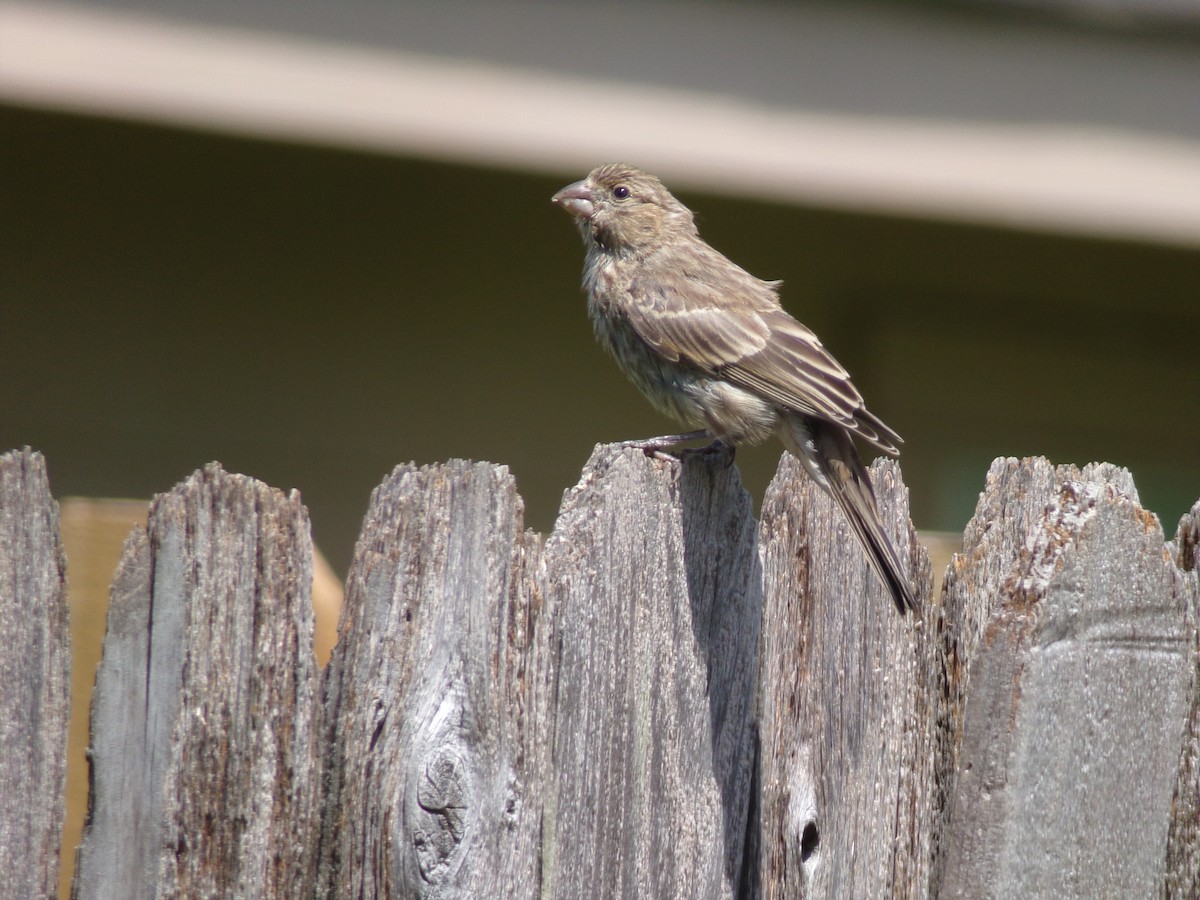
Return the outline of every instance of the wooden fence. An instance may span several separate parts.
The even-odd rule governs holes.
[[[736,469],[696,456],[679,465],[604,446],[596,450],[548,538],[523,529],[521,500],[505,467],[461,462],[396,469],[372,495],[348,581],[339,642],[324,672],[313,662],[309,523],[300,499],[210,465],[152,503],[146,526],[131,533],[115,578],[92,710],[90,813],[73,887],[75,898],[433,897],[561,898],[1196,897],[1200,880],[1200,727],[1196,683],[1200,502],[1183,521],[1173,544],[1140,503],[1128,472],[1106,465],[1055,468],[1042,460],[996,460],[939,597],[930,597],[931,568],[907,518],[907,494],[894,463],[873,466],[882,511],[925,599],[916,619],[897,616],[829,501],[785,457],[756,521]],[[62,808],[68,655],[63,553],[43,459],[27,450],[0,457],[0,870],[4,897],[53,896]]]

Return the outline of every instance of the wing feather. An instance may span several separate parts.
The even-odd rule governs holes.
[[[685,260],[678,257],[659,260],[632,279],[627,290],[630,302],[625,309],[629,324],[642,340],[669,360],[690,364],[787,408],[839,424],[888,453],[895,454],[900,437],[869,411],[846,371],[823,346],[814,333],[783,310],[776,296],[777,283],[761,281],[733,264],[703,244],[704,253],[694,246]]]

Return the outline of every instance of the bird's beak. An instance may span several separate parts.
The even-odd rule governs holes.
[[[584,180],[569,185],[558,192],[552,198],[552,202],[558,205],[574,217],[583,220],[591,219],[595,209],[593,192]]]

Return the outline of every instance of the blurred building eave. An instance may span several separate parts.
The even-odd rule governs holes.
[[[0,101],[44,108],[156,121],[237,133],[533,171],[580,175],[596,163],[624,159],[656,171],[673,184],[769,200],[1193,246],[1200,246],[1200,123],[1180,119],[1169,131],[1105,116],[1022,115],[1019,108],[993,115],[973,110],[967,96],[962,114],[796,100],[790,103],[775,84],[756,96],[752,86],[721,93],[712,82],[689,86],[639,71],[596,71],[521,54],[455,55],[438,43],[365,41],[178,17],[122,6],[0,2]],[[1196,99],[1177,96],[1200,65],[1180,54],[1142,47],[1151,75],[1161,77],[1161,102],[1197,112]],[[1068,51],[1074,37],[1064,30],[1038,39],[1047,90],[1062,80],[1086,91],[1086,65]],[[546,26],[545,42],[563,42],[586,30],[595,6],[567,4]],[[953,56],[971,53],[969,32],[952,29],[924,36]],[[662,3],[622,8],[622,15],[662,15]],[[792,29],[804,8],[778,8]],[[712,37],[734,55],[756,50]],[[906,39],[930,23],[904,21]],[[814,13],[813,28],[832,26]],[[1064,42],[1060,60],[1053,51],[1053,40]],[[1029,51],[1015,40],[1011,54]],[[1153,80],[1138,89],[1155,93]]]

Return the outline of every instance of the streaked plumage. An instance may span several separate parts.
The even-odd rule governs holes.
[[[816,481],[833,495],[901,612],[916,608],[916,598],[881,524],[869,478],[850,436],[855,436],[894,456],[901,438],[867,409],[845,370],[812,333],[779,305],[778,282],[760,281],[701,240],[691,213],[655,177],[624,164],[597,167],[585,180],[566,187],[552,198],[575,218],[586,247],[583,283],[596,336],[657,409],[730,445],[759,443],[775,432]],[[674,443],[671,438],[632,443],[651,449]]]

